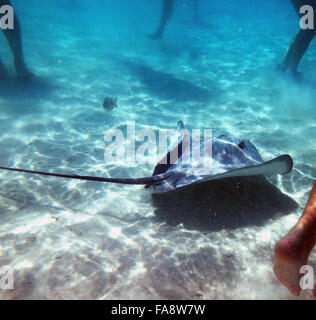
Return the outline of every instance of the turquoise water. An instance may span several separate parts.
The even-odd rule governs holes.
[[[31,83],[21,83],[15,78],[11,54],[1,34],[0,56],[10,73],[9,80],[0,82],[0,165],[73,174],[131,178],[151,175],[156,160],[137,166],[122,163],[107,165],[104,161],[104,133],[111,128],[123,129],[128,121],[135,121],[136,128],[171,129],[182,119],[188,128],[212,128],[214,135],[225,134],[233,137],[250,139],[265,160],[284,154],[291,154],[295,163],[291,174],[267,178],[277,189],[252,181],[236,194],[227,185],[213,186],[208,190],[155,200],[142,186],[124,186],[0,172],[0,265],[12,265],[15,271],[15,289],[11,291],[0,290],[0,299],[296,299],[276,279],[272,270],[274,245],[294,225],[301,214],[316,176],[315,164],[316,152],[316,92],[316,46],[313,42],[299,66],[304,73],[304,81],[299,85],[275,72],[275,62],[279,62],[298,27],[295,12],[288,1],[226,1],[225,6],[219,1],[201,0],[201,25],[194,24],[190,2],[179,0],[162,41],[151,41],[144,35],[153,31],[158,24],[161,5],[159,1],[124,0],[108,1],[71,1],[31,0],[26,3],[12,0],[22,25],[25,60],[36,76]],[[105,96],[118,97],[118,107],[107,111],[102,106]],[[311,293],[306,290],[299,299],[311,299]],[[316,267],[316,256],[313,252],[309,263]],[[226,192],[222,198],[216,188]]]

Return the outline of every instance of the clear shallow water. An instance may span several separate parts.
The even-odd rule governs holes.
[[[300,66],[306,82],[299,86],[286,80],[275,72],[275,62],[281,59],[297,27],[293,10],[287,2],[252,5],[247,1],[240,1],[238,6],[229,3],[225,7],[202,0],[203,20],[210,26],[204,27],[194,25],[189,9],[178,3],[173,18],[162,42],[152,42],[143,35],[154,29],[158,20],[159,2],[136,1],[133,6],[125,1],[96,1],[90,8],[88,1],[61,1],[60,7],[51,1],[33,1],[28,4],[16,3],[16,9],[23,27],[25,58],[37,77],[33,83],[24,85],[14,79],[10,53],[2,36],[1,57],[12,74],[10,81],[0,84],[0,161],[1,165],[76,174],[132,178],[151,175],[155,162],[135,167],[122,163],[108,167],[104,162],[104,132],[111,128],[124,128],[127,121],[136,121],[136,128],[174,128],[181,118],[188,128],[212,128],[215,135],[223,133],[235,137],[251,139],[265,160],[288,152],[293,158],[296,166],[290,175],[268,178],[282,193],[262,181],[252,181],[242,185],[241,191],[224,183],[193,193],[155,199],[142,187],[84,182],[0,172],[0,212],[1,220],[0,243],[0,265],[11,264],[15,270],[15,290],[8,292],[0,291],[1,299],[145,299],[294,299],[275,278],[272,270],[274,245],[295,223],[303,210],[316,173],[314,165],[316,155],[315,42],[311,46]],[[119,107],[110,112],[101,108],[104,96],[117,96]],[[313,252],[310,265],[316,266],[316,256]],[[309,299],[311,294],[305,291],[300,298]]]

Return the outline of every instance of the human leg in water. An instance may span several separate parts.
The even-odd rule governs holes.
[[[299,296],[301,291],[300,280],[303,274],[300,274],[300,268],[305,265],[307,265],[309,256],[316,243],[316,180],[303,214],[296,225],[291,229],[287,235],[276,244],[275,249],[274,271],[279,281],[289,289],[293,295]]]
[[[315,30],[311,29],[301,29],[293,38],[285,55],[282,62],[278,66],[279,70],[285,72],[289,71],[290,74],[296,78],[302,76],[297,70],[299,64],[301,60],[308,48],[311,42],[315,35]],[[301,6],[305,5],[309,5],[316,9],[316,0],[291,0],[297,14],[300,15],[300,10]]]
[[[21,29],[19,21],[16,15],[14,15],[14,29],[3,29],[3,32],[7,40],[13,54],[14,58],[14,63],[17,74],[22,78],[25,79],[31,78],[30,77],[34,74],[28,70],[25,63],[23,53],[22,40],[21,33]],[[11,6],[10,0],[0,0],[0,5],[9,5]],[[1,67],[0,65],[0,69],[1,71]]]
[[[154,33],[148,35],[148,37],[154,40],[161,39],[163,38],[165,27],[169,22],[171,18],[173,13],[174,5],[175,0],[163,0],[163,6],[161,16],[160,23],[157,29]]]

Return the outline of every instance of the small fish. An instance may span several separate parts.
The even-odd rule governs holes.
[[[103,102],[103,105],[104,109],[108,110],[112,110],[115,107],[117,107],[117,99],[118,101],[117,97],[106,97]]]

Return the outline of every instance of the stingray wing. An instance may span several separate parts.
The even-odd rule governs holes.
[[[139,178],[134,179],[95,177],[91,176],[68,175],[62,174],[28,170],[15,168],[0,167],[1,170],[5,170],[19,172],[64,178],[73,179],[93,181],[114,183],[136,185],[145,185],[145,188],[152,187],[152,193],[164,193],[177,189],[182,189],[196,186],[198,184],[205,183],[210,181],[228,178],[276,174],[285,174],[291,172],[293,165],[293,159],[288,155],[283,155],[271,160],[262,163],[238,168],[219,173],[208,174],[202,173],[196,170],[191,171],[190,168],[177,163],[184,153],[190,151],[190,138],[184,127],[183,122],[179,120],[177,129],[178,133],[177,140],[164,157],[157,164],[151,177]],[[172,158],[176,158],[174,162],[170,161]]]
[[[293,166],[293,162],[292,158],[288,155],[281,155],[281,156],[254,166],[245,167],[233,170],[232,171],[217,175],[200,180],[198,183],[214,180],[222,179],[226,178],[241,177],[252,176],[263,175],[280,174],[284,175],[292,171]]]
[[[199,184],[206,183],[211,181],[229,178],[240,177],[254,176],[265,175],[280,174],[284,175],[292,171],[293,165],[293,161],[290,155],[282,155],[273,159],[254,166],[248,166],[232,170],[224,173],[207,176],[192,176],[191,180],[189,175],[189,177],[185,177],[185,181],[182,185],[178,180],[178,184],[172,188],[168,188],[168,185],[163,185],[169,181],[162,181],[162,187],[158,186],[154,191],[154,193],[163,193],[171,191],[176,189],[179,190],[194,187]]]

